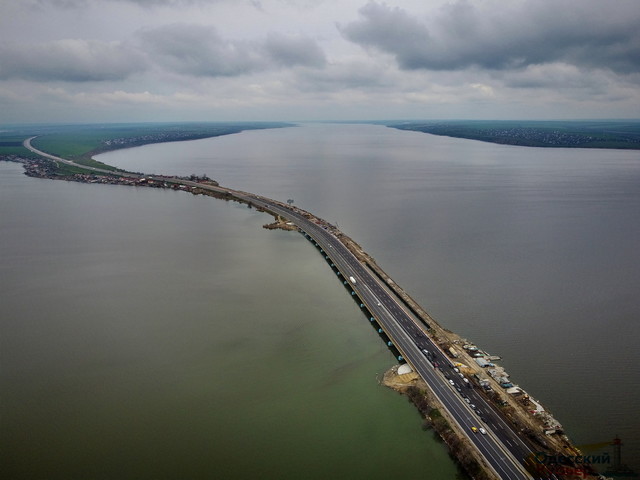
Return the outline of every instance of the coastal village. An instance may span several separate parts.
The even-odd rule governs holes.
[[[189,191],[196,190],[198,187],[191,187],[174,183],[170,183],[156,180],[164,176],[154,174],[154,179],[136,175],[130,176],[113,174],[81,173],[76,173],[68,175],[63,175],[59,174],[56,166],[53,161],[46,159],[39,159],[25,158],[17,156],[3,156],[0,160],[22,163],[24,167],[26,175],[31,177],[70,181],[82,183],[134,186],[156,188],[169,188],[175,190],[182,190]],[[195,181],[204,184],[218,186],[217,182],[209,178],[205,175],[201,176],[192,175],[185,177],[170,177],[173,179],[180,178],[187,181]]]

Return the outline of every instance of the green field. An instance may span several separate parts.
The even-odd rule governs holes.
[[[0,132],[0,157],[5,156],[12,155],[30,158],[36,157],[30,151],[23,147],[22,143],[24,139],[29,137],[24,137],[10,133]]]
[[[640,149],[640,121],[636,120],[619,121],[615,120],[588,121],[439,121],[419,122],[415,121],[399,122],[383,122],[390,127],[405,130],[418,131],[438,135],[469,139],[502,144],[539,147],[574,148],[635,149]]]
[[[22,146],[22,142],[29,137],[38,136],[32,142],[33,146],[48,153],[85,165],[107,169],[115,168],[93,160],[92,156],[103,152],[153,143],[192,140],[230,134],[252,129],[277,128],[292,125],[281,123],[246,123],[170,123],[62,125],[40,125],[0,126],[0,156],[16,155],[28,158],[37,157]]]

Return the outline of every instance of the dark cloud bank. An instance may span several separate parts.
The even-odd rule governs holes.
[[[68,39],[36,44],[24,44],[8,43],[0,46],[0,79],[10,79],[14,78],[45,82],[50,81],[62,81],[77,82],[122,80],[133,74],[146,69],[146,61],[141,53],[120,43],[112,43],[89,40]]]
[[[142,43],[142,47],[156,62],[173,71],[196,76],[233,76],[283,67],[305,66],[310,67],[322,67],[326,60],[323,52],[314,40],[309,38],[271,34],[262,42],[232,41],[221,38],[214,27],[197,25],[173,24],[141,32],[139,36]]]
[[[70,39],[44,43],[30,44],[9,43],[0,46],[0,80],[15,78],[41,82],[54,81],[78,82],[123,80],[135,73],[146,71],[155,65],[175,73],[200,77],[229,77],[282,68],[297,67],[322,67],[326,62],[325,54],[313,39],[299,36],[287,36],[275,33],[269,35],[262,41],[233,41],[222,38],[214,27],[188,24],[173,24],[139,32],[134,40],[123,42],[108,42]]]
[[[479,3],[463,0],[443,7],[432,17],[420,19],[399,8],[392,8],[383,3],[371,1],[358,11],[363,19],[338,27],[345,38],[366,48],[378,50],[394,56],[401,69],[457,70],[472,67],[478,67],[495,70],[515,69],[536,64],[562,62],[589,68],[606,68],[619,73],[634,73],[640,71],[640,6],[636,0],[601,1],[597,0],[530,0],[522,2],[497,2]]]

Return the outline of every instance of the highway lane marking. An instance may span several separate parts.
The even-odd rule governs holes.
[[[464,431],[464,427],[470,428],[471,424],[475,423],[475,417],[471,418],[469,415],[469,409],[466,403],[461,403],[456,393],[452,389],[450,384],[443,384],[437,381],[434,386],[429,382],[429,386],[445,408],[451,412],[452,420],[457,423]],[[502,460],[507,460],[508,471],[503,465],[499,465],[501,471],[509,475],[507,478],[512,478],[511,474],[516,473],[516,477],[520,477],[523,471],[519,471],[520,465],[517,459],[511,457],[509,452],[503,451],[500,445],[500,441],[493,436],[491,441],[484,437],[480,438],[468,435],[471,440],[481,452],[484,456],[485,452],[490,456],[492,460],[496,461],[496,456],[485,450],[489,449],[494,453],[498,454]],[[431,372],[428,376],[432,382],[435,376],[437,378],[436,374],[427,367],[427,371]],[[420,360],[417,364],[423,367],[426,362],[423,356],[419,356]],[[482,441],[486,443],[484,451],[480,446]],[[435,390],[441,391],[439,396]],[[510,457],[503,457],[504,453]],[[416,347],[410,343],[409,346]]]

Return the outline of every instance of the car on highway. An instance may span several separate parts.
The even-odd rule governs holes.
[[[487,432],[484,428],[480,427],[482,428],[479,428],[479,430],[482,435],[486,435],[487,433]]]
[[[478,431],[477,427],[473,426],[471,428],[472,432],[477,433]]]

